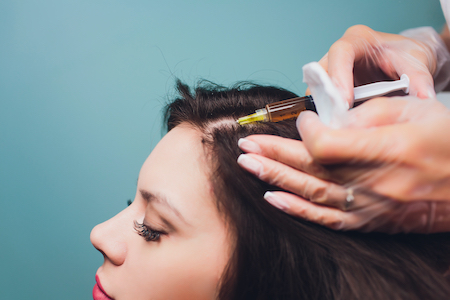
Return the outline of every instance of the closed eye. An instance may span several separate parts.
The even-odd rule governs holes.
[[[165,235],[166,233],[161,231],[155,230],[144,224],[136,221],[134,221],[134,227],[135,231],[147,241],[157,241],[160,239],[161,235]]]

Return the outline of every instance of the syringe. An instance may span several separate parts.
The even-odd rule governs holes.
[[[267,104],[264,108],[256,110],[254,114],[248,115],[240,118],[236,121],[241,125],[257,122],[277,122],[288,119],[295,118],[304,110],[308,110],[317,111],[312,96],[304,96]],[[357,87],[354,88],[354,102],[356,103],[361,102],[374,97],[382,96],[395,91],[402,90],[407,94],[409,91],[409,79],[406,75],[402,75],[400,80],[379,82],[369,84]]]

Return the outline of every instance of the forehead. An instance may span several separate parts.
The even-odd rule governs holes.
[[[202,142],[202,133],[188,125],[181,124],[168,132],[158,144],[149,156],[142,167],[139,177],[138,185],[138,189],[144,189],[156,194],[164,195],[172,203],[179,208],[181,213],[189,214],[197,205],[212,205],[214,199],[208,173],[209,169],[206,158],[206,154]]]

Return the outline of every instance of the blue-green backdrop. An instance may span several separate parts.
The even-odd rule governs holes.
[[[437,0],[365,0],[227,1],[78,0],[74,1],[52,0],[1,0],[0,5],[0,299],[90,299],[96,269],[102,264],[102,256],[90,245],[89,232],[94,225],[111,217],[125,207],[127,199],[134,197],[138,172],[142,163],[161,137],[160,109],[173,93],[174,78],[178,77],[191,85],[202,78],[226,85],[242,79],[278,85],[300,94],[304,93],[301,68],[305,63],[319,59],[350,25],[365,24],[377,30],[395,33],[408,28],[429,25],[439,30],[445,22]]]

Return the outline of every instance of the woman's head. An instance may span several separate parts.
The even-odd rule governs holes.
[[[132,205],[110,220],[97,226],[91,233],[92,243],[105,255],[105,261],[98,274],[105,291],[116,299],[248,299],[350,299],[354,298],[379,299],[403,299],[397,296],[403,293],[406,299],[412,299],[406,291],[420,299],[429,296],[424,289],[436,290],[442,294],[444,280],[440,273],[442,265],[449,263],[448,257],[434,245],[449,250],[450,246],[443,235],[431,237],[414,237],[337,233],[307,222],[293,218],[274,208],[263,199],[264,191],[277,189],[244,172],[235,162],[241,152],[237,146],[237,140],[250,134],[271,134],[300,139],[293,121],[242,126],[234,122],[237,118],[248,114],[268,103],[294,97],[293,93],[277,88],[245,84],[226,89],[209,84],[201,84],[193,94],[187,86],[178,83],[179,97],[168,105],[166,113],[168,132],[152,152],[141,169],[136,197]],[[429,278],[421,284],[414,285],[414,277],[420,272],[425,272]]]
[[[228,233],[223,218],[219,215],[214,202],[204,150],[201,143],[202,133],[188,124],[184,123],[171,130],[158,144],[144,163],[141,169],[137,185],[137,192],[134,202],[126,209],[111,219],[95,227],[91,234],[91,241],[105,256],[105,262],[98,272],[98,278],[107,294],[116,299],[214,299],[217,284],[229,257],[230,250]]]

